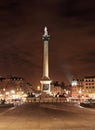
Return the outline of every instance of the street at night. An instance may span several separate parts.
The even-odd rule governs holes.
[[[86,0],[44,0],[34,0],[1,0],[0,3],[0,130],[95,130],[95,9],[93,0],[88,1]]]
[[[25,104],[10,108],[3,108],[5,109],[0,108],[0,130],[94,130],[95,128],[95,109],[87,108],[80,107],[78,104],[72,103],[27,103],[29,104]]]

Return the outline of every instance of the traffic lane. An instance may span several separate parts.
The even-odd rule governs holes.
[[[86,128],[90,130],[90,128],[92,129],[94,128],[95,130],[95,121],[94,123],[95,117],[95,110],[87,108],[83,108],[78,105],[70,103],[64,103],[66,104],[62,103],[64,104],[51,104],[45,105],[47,104],[42,104],[42,107],[46,108],[47,110],[48,108],[47,112],[51,114],[49,115],[53,116],[51,117],[57,121],[56,125],[54,120],[53,119],[55,126],[59,123],[57,122],[62,122],[62,120],[64,124],[64,128],[75,128],[73,127],[80,128],[84,128],[84,129]],[[60,126],[61,128],[61,125]]]
[[[70,111],[74,113],[76,113],[83,114],[81,113],[86,114],[90,114],[88,113],[92,114],[95,114],[95,108],[88,108],[80,106],[79,103],[71,103],[68,102],[64,103],[59,103],[47,104],[49,105],[45,104],[42,104],[41,107],[51,108],[52,109],[66,111],[70,112]],[[92,112],[93,113],[91,113],[91,112]]]
[[[79,110],[75,109],[75,105],[74,107],[72,106],[75,111],[75,112],[73,111],[68,111],[68,109],[70,110],[70,106],[63,105],[64,110],[60,110],[60,106],[62,107],[62,105],[60,105],[59,106],[59,110],[58,107],[56,111],[56,109],[52,109],[57,106],[58,106],[58,104],[56,105],[55,103],[53,106],[53,103],[51,108],[47,107],[51,105],[52,104],[26,104],[21,106],[20,106],[8,112],[3,114],[2,117],[0,115],[0,129],[5,130],[6,130],[7,127],[7,130],[25,130],[29,129],[34,130],[34,129],[38,130],[47,129],[58,130],[67,129],[74,130],[72,129],[78,130],[76,129],[80,128],[84,130],[87,130],[91,128],[95,128],[95,124],[93,119],[95,119],[95,112],[93,112],[89,113],[89,119],[87,116],[87,112],[85,113],[82,112],[80,108],[80,112],[79,114]],[[45,105],[44,107],[42,106]]]
[[[42,124],[40,121],[40,114],[44,112],[41,112],[40,108],[38,104],[24,104],[24,105],[16,107],[16,108],[10,111],[5,113],[1,116],[0,117],[0,129],[5,130],[17,130],[15,129],[20,130],[36,130],[34,129],[38,130],[37,129],[39,130],[40,128],[40,124]]]

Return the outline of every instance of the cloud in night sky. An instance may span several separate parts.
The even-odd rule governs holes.
[[[94,38],[95,32],[95,15],[94,0],[86,1],[88,0],[78,0],[80,1],[72,0],[41,0],[43,1],[37,0],[32,1],[28,0],[1,0],[0,5],[0,75],[4,76],[9,74],[21,76],[32,82],[34,86],[38,85],[40,80],[42,76],[42,68],[43,62],[42,64],[43,54],[43,43],[42,38],[44,26],[48,27],[49,34],[52,36],[49,42],[49,50],[50,72],[50,76],[52,80],[66,81],[70,81],[73,75],[80,77],[87,75],[95,75],[95,69],[94,71],[95,61],[95,36]]]

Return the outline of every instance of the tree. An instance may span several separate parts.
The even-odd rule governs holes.
[[[64,81],[62,81],[60,85],[62,89],[66,89],[66,87]]]
[[[59,81],[54,81],[51,83],[55,86],[60,86]]]

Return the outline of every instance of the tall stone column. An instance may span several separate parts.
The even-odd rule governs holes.
[[[50,38],[50,35],[48,35],[47,27],[45,27],[44,30],[44,34],[42,38],[44,42],[44,46],[43,55],[43,75],[41,81],[40,80],[41,86],[41,90],[44,92],[50,93],[50,85],[51,81],[49,77],[49,62],[48,49],[48,42]]]

